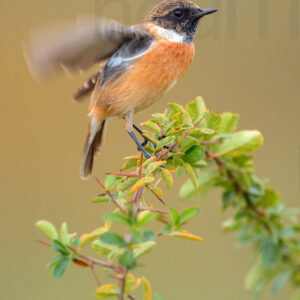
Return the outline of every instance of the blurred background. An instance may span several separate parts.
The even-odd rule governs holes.
[[[102,224],[101,214],[110,207],[93,205],[90,200],[100,192],[95,180],[83,181],[79,178],[79,166],[87,128],[87,102],[79,105],[71,101],[71,96],[89,74],[74,76],[72,80],[64,76],[44,85],[36,83],[29,73],[23,58],[21,43],[28,40],[30,29],[58,20],[73,19],[79,14],[99,13],[126,23],[134,24],[144,17],[147,11],[159,1],[131,0],[105,1],[85,0],[17,1],[0,0],[1,65],[0,72],[1,87],[0,91],[1,107],[0,130],[1,136],[0,179],[1,202],[0,219],[1,250],[0,298],[8,300],[62,300],[91,299],[96,286],[89,271],[72,266],[60,281],[55,281],[45,266],[52,255],[51,251],[37,244],[36,240],[42,237],[33,224],[40,219],[48,219],[58,226],[63,221],[67,221],[71,232],[76,231],[80,234],[91,230]],[[159,102],[135,117],[135,122],[140,123],[150,117],[152,113],[163,110],[169,102],[186,103],[198,95],[203,96],[209,108],[218,112],[231,111],[241,115],[240,129],[259,129],[265,137],[265,145],[256,155],[257,172],[259,176],[272,178],[272,184],[284,197],[288,206],[299,207],[300,171],[299,130],[300,122],[299,85],[300,67],[300,14],[299,1],[289,0],[238,0],[198,0],[198,4],[206,8],[219,8],[219,13],[205,18],[201,23],[196,42],[196,56],[192,66],[184,79]],[[204,238],[203,244],[175,239],[162,239],[155,251],[144,259],[144,267],[140,270],[151,282],[155,291],[160,292],[166,300],[195,299],[217,300],[253,299],[243,288],[244,278],[252,262],[252,252],[247,249],[237,249],[234,235],[221,233],[220,224],[225,218],[220,211],[220,195],[218,191],[211,194],[203,204],[201,216],[190,225],[190,230]],[[95,174],[102,179],[105,172],[118,170],[122,157],[136,153],[136,148],[123,129],[123,121],[118,120],[109,122],[105,146],[95,165]],[[169,205],[181,207],[185,205],[178,197],[177,187],[166,193],[166,199]],[[267,292],[261,299],[287,299],[291,292],[287,288],[280,294],[275,296]]]

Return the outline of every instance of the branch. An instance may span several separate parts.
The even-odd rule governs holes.
[[[249,192],[243,188],[239,181],[237,180],[235,175],[232,171],[228,169],[225,162],[220,158],[216,155],[212,153],[207,149],[205,149],[206,156],[214,160],[218,166],[221,172],[224,168],[225,169],[229,180],[232,182],[236,193],[242,195],[245,200],[247,205],[257,216],[261,217],[265,217],[265,213],[257,209],[257,208],[251,201]],[[270,235],[272,235],[272,231],[269,225],[265,222],[261,220],[260,221],[262,225],[263,225]]]
[[[76,249],[70,246],[67,246],[69,250],[70,250],[79,257],[93,264],[101,266],[105,268],[113,269],[114,270],[118,270],[119,268],[119,267],[109,263],[99,260],[89,256],[83,254],[78,252]],[[37,241],[40,243],[45,246],[50,247],[51,247],[51,244],[49,242],[41,241]]]
[[[112,201],[123,214],[126,215],[126,211],[118,202],[114,197],[110,191],[106,190],[105,185],[98,179],[96,178],[98,177],[94,177],[97,182],[101,187],[103,189],[104,189]]]
[[[126,279],[128,271],[128,268],[124,267],[123,269],[122,276],[120,280],[120,289],[119,300],[124,300],[125,287]]]

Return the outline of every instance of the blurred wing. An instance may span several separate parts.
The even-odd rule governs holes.
[[[65,23],[41,29],[32,33],[30,41],[24,48],[24,54],[31,72],[40,79],[44,79],[52,75],[61,68],[67,72],[77,72],[89,68],[94,64],[111,56],[114,52],[118,50],[124,41],[147,36],[147,32],[135,27],[125,26],[114,21],[91,17],[80,19],[75,23]]]

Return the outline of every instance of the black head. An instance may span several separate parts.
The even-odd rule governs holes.
[[[154,8],[148,15],[144,21],[149,22],[149,21],[157,25],[166,29],[172,30],[181,35],[184,36],[184,41],[188,43],[192,42],[197,30],[200,19],[206,15],[213,13],[217,11],[216,9],[202,9],[196,4],[189,0],[165,0]]]

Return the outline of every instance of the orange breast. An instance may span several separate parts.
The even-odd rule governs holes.
[[[132,109],[138,111],[148,106],[158,98],[179,79],[184,75],[192,61],[194,56],[194,46],[189,44],[172,42],[165,39],[161,39],[152,44],[151,49],[147,52],[138,60],[119,78],[106,86],[102,92],[100,98],[97,102],[98,108],[105,112],[105,117],[117,116],[121,116],[128,111]]]

